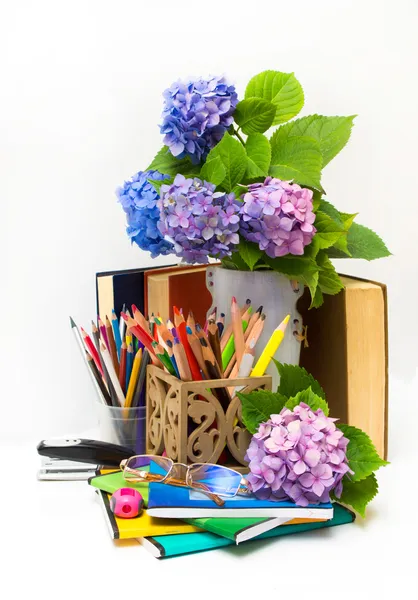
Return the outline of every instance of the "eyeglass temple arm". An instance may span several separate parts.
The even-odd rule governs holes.
[[[166,483],[164,475],[150,473],[146,471],[140,471],[141,474],[138,478],[139,481],[160,482]],[[194,483],[192,487],[197,488],[206,494],[219,506],[224,506],[224,501],[220,497],[215,494],[211,493],[204,484],[200,483]],[[169,477],[168,480],[175,485],[181,487],[190,487],[184,480]],[[130,473],[138,475],[138,471],[133,470],[128,467],[124,466],[123,467],[124,470]]]

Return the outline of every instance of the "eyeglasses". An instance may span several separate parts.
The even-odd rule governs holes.
[[[130,481],[156,482],[169,484],[182,487],[188,487],[204,493],[219,506],[224,506],[224,501],[220,496],[231,498],[239,494],[250,494],[246,481],[239,472],[224,466],[215,464],[196,463],[188,466],[182,463],[175,463],[170,459],[166,457],[150,455],[139,455],[122,460],[120,464],[125,480]],[[152,465],[152,472],[149,471]]]

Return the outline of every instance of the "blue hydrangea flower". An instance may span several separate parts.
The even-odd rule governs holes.
[[[178,174],[171,185],[161,185],[161,198],[156,203],[161,213],[161,218],[158,225],[160,232],[174,244],[174,251],[177,256],[182,258],[187,262],[208,263],[209,256],[221,259],[232,254],[239,242],[238,232],[240,219],[239,214],[241,203],[235,199],[235,195],[222,192],[215,192],[215,185],[197,178],[187,179],[182,175]]]
[[[221,139],[233,120],[232,115],[238,100],[234,85],[229,85],[224,77],[212,77],[208,80],[200,79],[185,82],[177,81],[163,93],[165,101],[162,117],[161,133],[164,134],[164,144],[168,146],[173,156],[182,158],[188,154],[194,164],[198,164]]]
[[[173,252],[173,245],[163,237],[157,225],[160,219],[160,211],[157,205],[159,196],[156,190],[146,179],[152,179],[157,181],[166,179],[168,177],[156,171],[140,171],[116,190],[116,194],[120,203],[127,216],[127,234],[132,243],[136,243],[142,250],[150,251],[152,258],[162,255],[166,255]]]

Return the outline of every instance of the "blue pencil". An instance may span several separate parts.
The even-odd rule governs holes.
[[[112,308],[112,319],[111,317],[112,326],[117,353],[118,357],[119,362],[120,360],[120,355],[122,342],[120,333],[119,324],[115,311]]]
[[[133,365],[134,358],[133,347],[130,343],[127,349],[126,370],[126,388],[124,389],[128,390],[129,383]]]

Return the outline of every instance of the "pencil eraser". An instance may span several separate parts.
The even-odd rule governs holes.
[[[110,507],[112,511],[117,517],[124,518],[134,518],[142,513],[144,502],[142,496],[136,489],[130,488],[120,488],[111,495],[110,502]]]

